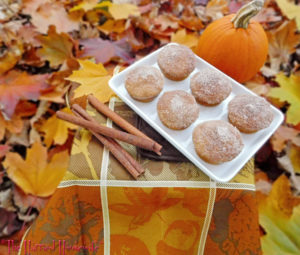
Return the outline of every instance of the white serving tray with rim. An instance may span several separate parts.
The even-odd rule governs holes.
[[[116,75],[109,81],[109,85],[114,92],[133,110],[183,154],[195,165],[207,175],[216,181],[221,182],[228,182],[238,173],[247,162],[260,148],[269,138],[273,134],[283,121],[284,117],[281,111],[272,106],[271,107],[274,115],[274,119],[269,127],[252,134],[247,134],[241,133],[244,147],[241,153],[231,161],[217,165],[208,163],[201,159],[195,152],[192,137],[192,133],[194,129],[198,124],[208,120],[223,120],[228,122],[227,113],[227,104],[237,95],[244,94],[257,95],[219,70],[196,55],[196,67],[189,77],[182,81],[172,81],[164,77],[164,86],[162,91],[153,101],[146,103],[137,101],[130,97],[125,87],[125,80],[127,75],[130,71],[138,66],[145,65],[153,66],[159,68],[157,61],[157,55],[163,47],[148,55]],[[231,82],[232,86],[232,91],[228,98],[224,100],[221,104],[211,107],[200,105],[200,111],[198,119],[192,125],[185,129],[179,131],[170,129],[163,125],[158,116],[157,111],[157,103],[159,98],[165,91],[179,90],[183,90],[191,93],[190,86],[190,76],[204,68],[210,68],[220,73],[223,77]]]

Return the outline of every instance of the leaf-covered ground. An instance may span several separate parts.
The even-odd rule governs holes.
[[[117,0],[113,1],[83,0],[72,1],[66,0],[0,0],[0,214],[0,239],[20,239],[25,230],[34,220],[55,189],[66,169],[66,162],[76,127],[57,119],[55,112],[59,110],[68,111],[68,104],[76,102],[84,106],[86,93],[92,93],[103,102],[107,102],[113,94],[107,83],[113,73],[118,71],[170,41],[181,43],[195,50],[199,36],[209,23],[226,15],[235,12],[248,1],[240,0],[155,0]],[[255,156],[257,194],[259,207],[263,254],[300,254],[300,208],[299,204],[300,182],[300,5],[298,0],[266,0],[264,8],[255,18],[265,28],[269,41],[269,52],[267,62],[257,75],[244,85],[259,95],[265,97],[285,114],[285,122]],[[0,245],[0,254],[6,252],[6,247]]]

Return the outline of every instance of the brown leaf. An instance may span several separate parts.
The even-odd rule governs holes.
[[[286,146],[286,143],[289,141],[298,146],[300,146],[300,131],[290,127],[286,126],[280,126],[273,135],[270,140],[273,150],[277,152],[281,152]]]
[[[282,16],[279,15],[273,8],[269,7],[268,8],[264,8],[255,16],[254,16],[252,20],[254,20],[266,26],[270,23],[280,22],[282,20]]]
[[[15,114],[12,116],[10,120],[5,120],[5,119],[1,113],[0,114],[0,142],[4,137],[6,129],[7,130],[12,133],[20,133],[22,130],[23,126],[23,122],[20,116],[18,116]]]
[[[294,19],[290,21],[286,21],[278,28],[274,30],[267,32],[269,43],[269,54],[271,66],[273,70],[279,71],[281,64],[285,64],[289,62],[290,55],[296,51],[296,45],[299,44],[300,38],[300,34],[296,34],[296,23]]]
[[[41,35],[40,35],[36,37],[40,42],[42,46],[42,48],[38,49],[37,53],[43,60],[47,60],[50,62],[50,66],[52,67],[56,67],[61,64],[66,60],[73,57],[72,48],[73,50],[73,41],[69,35],[65,33],[57,33],[55,27],[51,25],[49,28],[47,36]]]
[[[36,36],[39,35],[39,34],[33,26],[29,24],[24,24],[18,31],[18,36],[21,38],[23,42],[31,45],[35,47],[39,47],[40,46],[40,42],[36,39]]]
[[[290,154],[290,147],[286,149],[287,153],[287,154],[277,159],[281,167],[289,173],[290,175],[289,180],[290,178],[290,183],[293,188],[293,193],[298,196],[300,195],[300,178],[295,172],[294,167],[291,161]]]
[[[198,16],[202,21],[207,22],[211,20],[213,21],[218,19],[222,17],[229,12],[228,6],[228,2],[225,0],[210,0],[206,6],[207,7],[201,6],[199,6],[195,7],[195,10]]]
[[[14,67],[17,62],[21,59],[23,52],[23,45],[21,41],[17,40],[13,40],[8,46],[7,44],[7,48],[4,52],[4,55],[2,52],[0,59],[0,75],[4,73]]]
[[[265,78],[262,75],[258,74],[257,75],[253,77],[250,81],[246,82],[245,85],[247,88],[251,90],[255,93],[261,96],[265,96],[267,95],[269,91],[271,86],[267,83]]]
[[[163,15],[159,15],[155,18],[153,23],[160,31],[164,31],[170,28],[170,29],[177,30],[179,27],[178,23],[178,19],[175,17],[169,14],[165,14]]]

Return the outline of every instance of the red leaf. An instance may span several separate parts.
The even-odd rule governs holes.
[[[10,147],[11,146],[5,145],[0,145],[0,160],[4,155],[5,157],[5,154],[9,151]]]
[[[15,110],[16,106],[20,99],[34,100],[39,99],[40,91],[48,86],[46,82],[47,74],[41,75],[33,75],[31,76],[24,72],[23,73],[15,71],[10,71],[7,75],[0,77],[0,108],[5,115],[9,118],[12,116]]]
[[[107,40],[103,40],[100,38],[94,38],[90,39],[82,40],[80,42],[84,47],[82,57],[87,57],[87,56],[95,58],[97,63],[101,62],[102,63],[106,63],[110,61],[112,59],[117,57],[122,59],[127,63],[131,64],[134,60],[134,59],[130,53],[131,49],[130,45],[124,40],[121,40],[114,42]]]

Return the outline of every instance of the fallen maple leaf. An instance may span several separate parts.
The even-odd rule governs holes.
[[[300,231],[300,199],[292,196],[288,179],[285,175],[281,175],[274,183],[269,196],[259,202],[259,221],[266,233],[261,239],[263,253],[267,255],[282,254],[300,254],[300,243],[299,239]]]
[[[130,16],[139,16],[140,14],[139,8],[136,5],[130,4],[125,3],[119,4],[112,3],[108,8],[109,12],[112,16],[113,18],[117,20],[120,19],[126,19]]]
[[[249,81],[245,83],[245,87],[246,87],[251,90],[258,95],[262,96],[266,96],[269,91],[270,87],[271,87],[270,84],[267,83],[265,77],[259,73],[258,73]]]
[[[297,176],[292,162],[291,161],[291,156],[290,158],[291,152],[291,145],[288,145],[286,149],[285,148],[286,153],[284,156],[276,158],[281,168],[285,170],[289,175],[289,180],[293,188],[293,192],[294,194],[299,196],[300,192],[300,178],[298,174]]]
[[[74,98],[84,96],[89,94],[93,94],[99,100],[104,103],[108,101],[114,94],[108,85],[108,81],[109,81],[111,77],[106,70],[102,64],[96,64],[90,61],[86,60],[78,60],[82,69],[75,71],[66,79],[80,84],[82,85],[75,89],[74,94]]]
[[[269,97],[277,98],[281,101],[285,101],[289,103],[290,104],[286,114],[287,117],[286,122],[291,124],[296,125],[300,122],[300,116],[299,112],[300,106],[300,77],[292,75],[290,77],[286,77],[283,73],[279,73],[276,77],[276,80],[280,86],[281,87],[271,88],[269,93],[268,94]]]
[[[41,90],[46,88],[48,85],[46,82],[47,74],[41,75],[29,75],[25,72],[11,71],[4,76],[0,77],[0,108],[6,117],[10,118],[13,114],[16,106],[20,99],[35,100],[39,98],[40,92]]]
[[[21,41],[17,40],[13,40],[8,46],[6,51],[5,51],[1,53],[0,62],[0,74],[2,74],[14,67],[17,62],[21,59],[23,52],[23,45]]]
[[[182,30],[179,30],[171,36],[171,41],[174,42],[185,45],[190,48],[193,48],[197,46],[198,41],[198,37],[196,34],[192,33],[187,33],[185,29],[180,29]]]
[[[114,33],[118,33],[119,34],[123,32],[124,32],[125,28],[125,20],[118,20],[108,19],[105,23],[100,26],[98,26],[98,29],[102,32],[106,34]]]
[[[292,1],[286,0],[276,0],[277,3],[284,15],[288,17],[290,19],[295,19],[297,24],[297,27],[300,31],[300,7],[299,5],[295,5]]]
[[[285,126],[280,126],[273,135],[270,140],[273,150],[277,152],[281,152],[286,146],[286,144],[289,140],[290,141],[294,144],[300,147],[300,131],[297,130],[293,128]]]
[[[2,140],[5,134],[5,130],[9,130],[11,138],[13,133],[13,135],[18,134],[18,135],[25,131],[24,128],[24,122],[21,117],[26,117],[34,115],[36,111],[36,105],[28,101],[23,100],[19,102],[15,109],[15,113],[13,115],[9,120],[5,119],[1,113],[0,114],[0,141]]]
[[[300,148],[296,146],[291,146],[291,148],[289,154],[290,159],[294,169],[294,172],[299,174],[300,172]]]
[[[24,2],[24,7],[22,12],[31,16],[31,20],[32,24],[36,27],[39,32],[46,34],[48,29],[48,25],[54,25],[58,33],[64,32],[66,33],[74,30],[78,30],[79,26],[79,22],[71,19],[65,9],[63,3],[58,1],[44,0],[28,0]]]
[[[50,66],[52,67],[56,67],[61,64],[67,59],[73,57],[72,48],[73,50],[73,41],[69,35],[65,33],[62,33],[58,34],[54,26],[50,26],[48,31],[48,35],[44,36],[45,35],[39,35],[36,37],[40,42],[42,46],[42,48],[38,49],[37,53],[43,60],[47,60],[50,62]]]
[[[195,10],[198,16],[201,20],[206,22],[210,20],[214,21],[222,17],[229,12],[228,6],[228,2],[225,0],[210,0],[206,6],[207,7],[201,6],[197,6],[196,5]]]
[[[27,149],[25,161],[18,153],[12,152],[7,153],[6,157],[3,164],[6,169],[8,175],[26,194],[30,194],[41,197],[45,197],[49,196],[53,193],[67,170],[68,164],[69,155],[67,151],[55,154],[48,163],[47,156],[47,149],[41,143],[35,142],[31,148]]]
[[[84,0],[84,1],[70,9],[69,11],[72,12],[80,10],[84,10],[86,12],[90,10],[94,9],[98,2],[98,0]]]
[[[252,20],[254,20],[264,25],[267,25],[267,23],[273,23],[278,22],[282,20],[282,16],[277,13],[273,8],[269,7],[270,8],[264,8],[255,16],[254,16]],[[231,3],[234,2],[236,1],[231,1]]]
[[[179,27],[178,22],[178,18],[177,18],[170,14],[163,14],[155,17],[153,21],[153,22],[154,23],[149,25],[153,25],[156,27],[161,31],[164,31],[168,29],[177,30]],[[151,26],[150,29],[151,30],[152,30]]]
[[[40,34],[36,31],[35,27],[30,24],[26,24],[21,27],[20,27],[18,31],[18,35],[22,40],[23,43],[26,43],[31,45],[35,47],[39,47],[40,46],[40,42],[36,39],[36,36]]]
[[[68,130],[71,129],[75,129],[78,127],[77,126],[65,121],[61,120],[56,117],[56,113],[46,120],[46,121],[41,128],[40,131],[45,132],[44,142],[48,148],[52,143],[61,145],[65,143],[68,137]],[[65,108],[60,111],[62,111],[68,113],[72,113],[70,109],[69,108]]]
[[[108,40],[104,40],[100,38],[90,38],[92,39],[81,40],[80,43],[84,46],[84,50],[82,55],[80,56],[85,57],[94,57],[97,63],[106,63],[110,61],[112,59],[117,57],[122,59],[127,63],[132,63],[134,60],[130,52],[130,45],[124,40],[125,39],[114,42]]]
[[[279,71],[281,63],[282,64],[288,63],[291,54],[296,51],[296,47],[299,43],[300,39],[300,34],[296,34],[296,24],[294,20],[290,20],[292,21],[287,21],[283,23],[280,27],[275,30],[267,32],[268,39],[269,43],[269,54],[271,66],[271,69]]]

